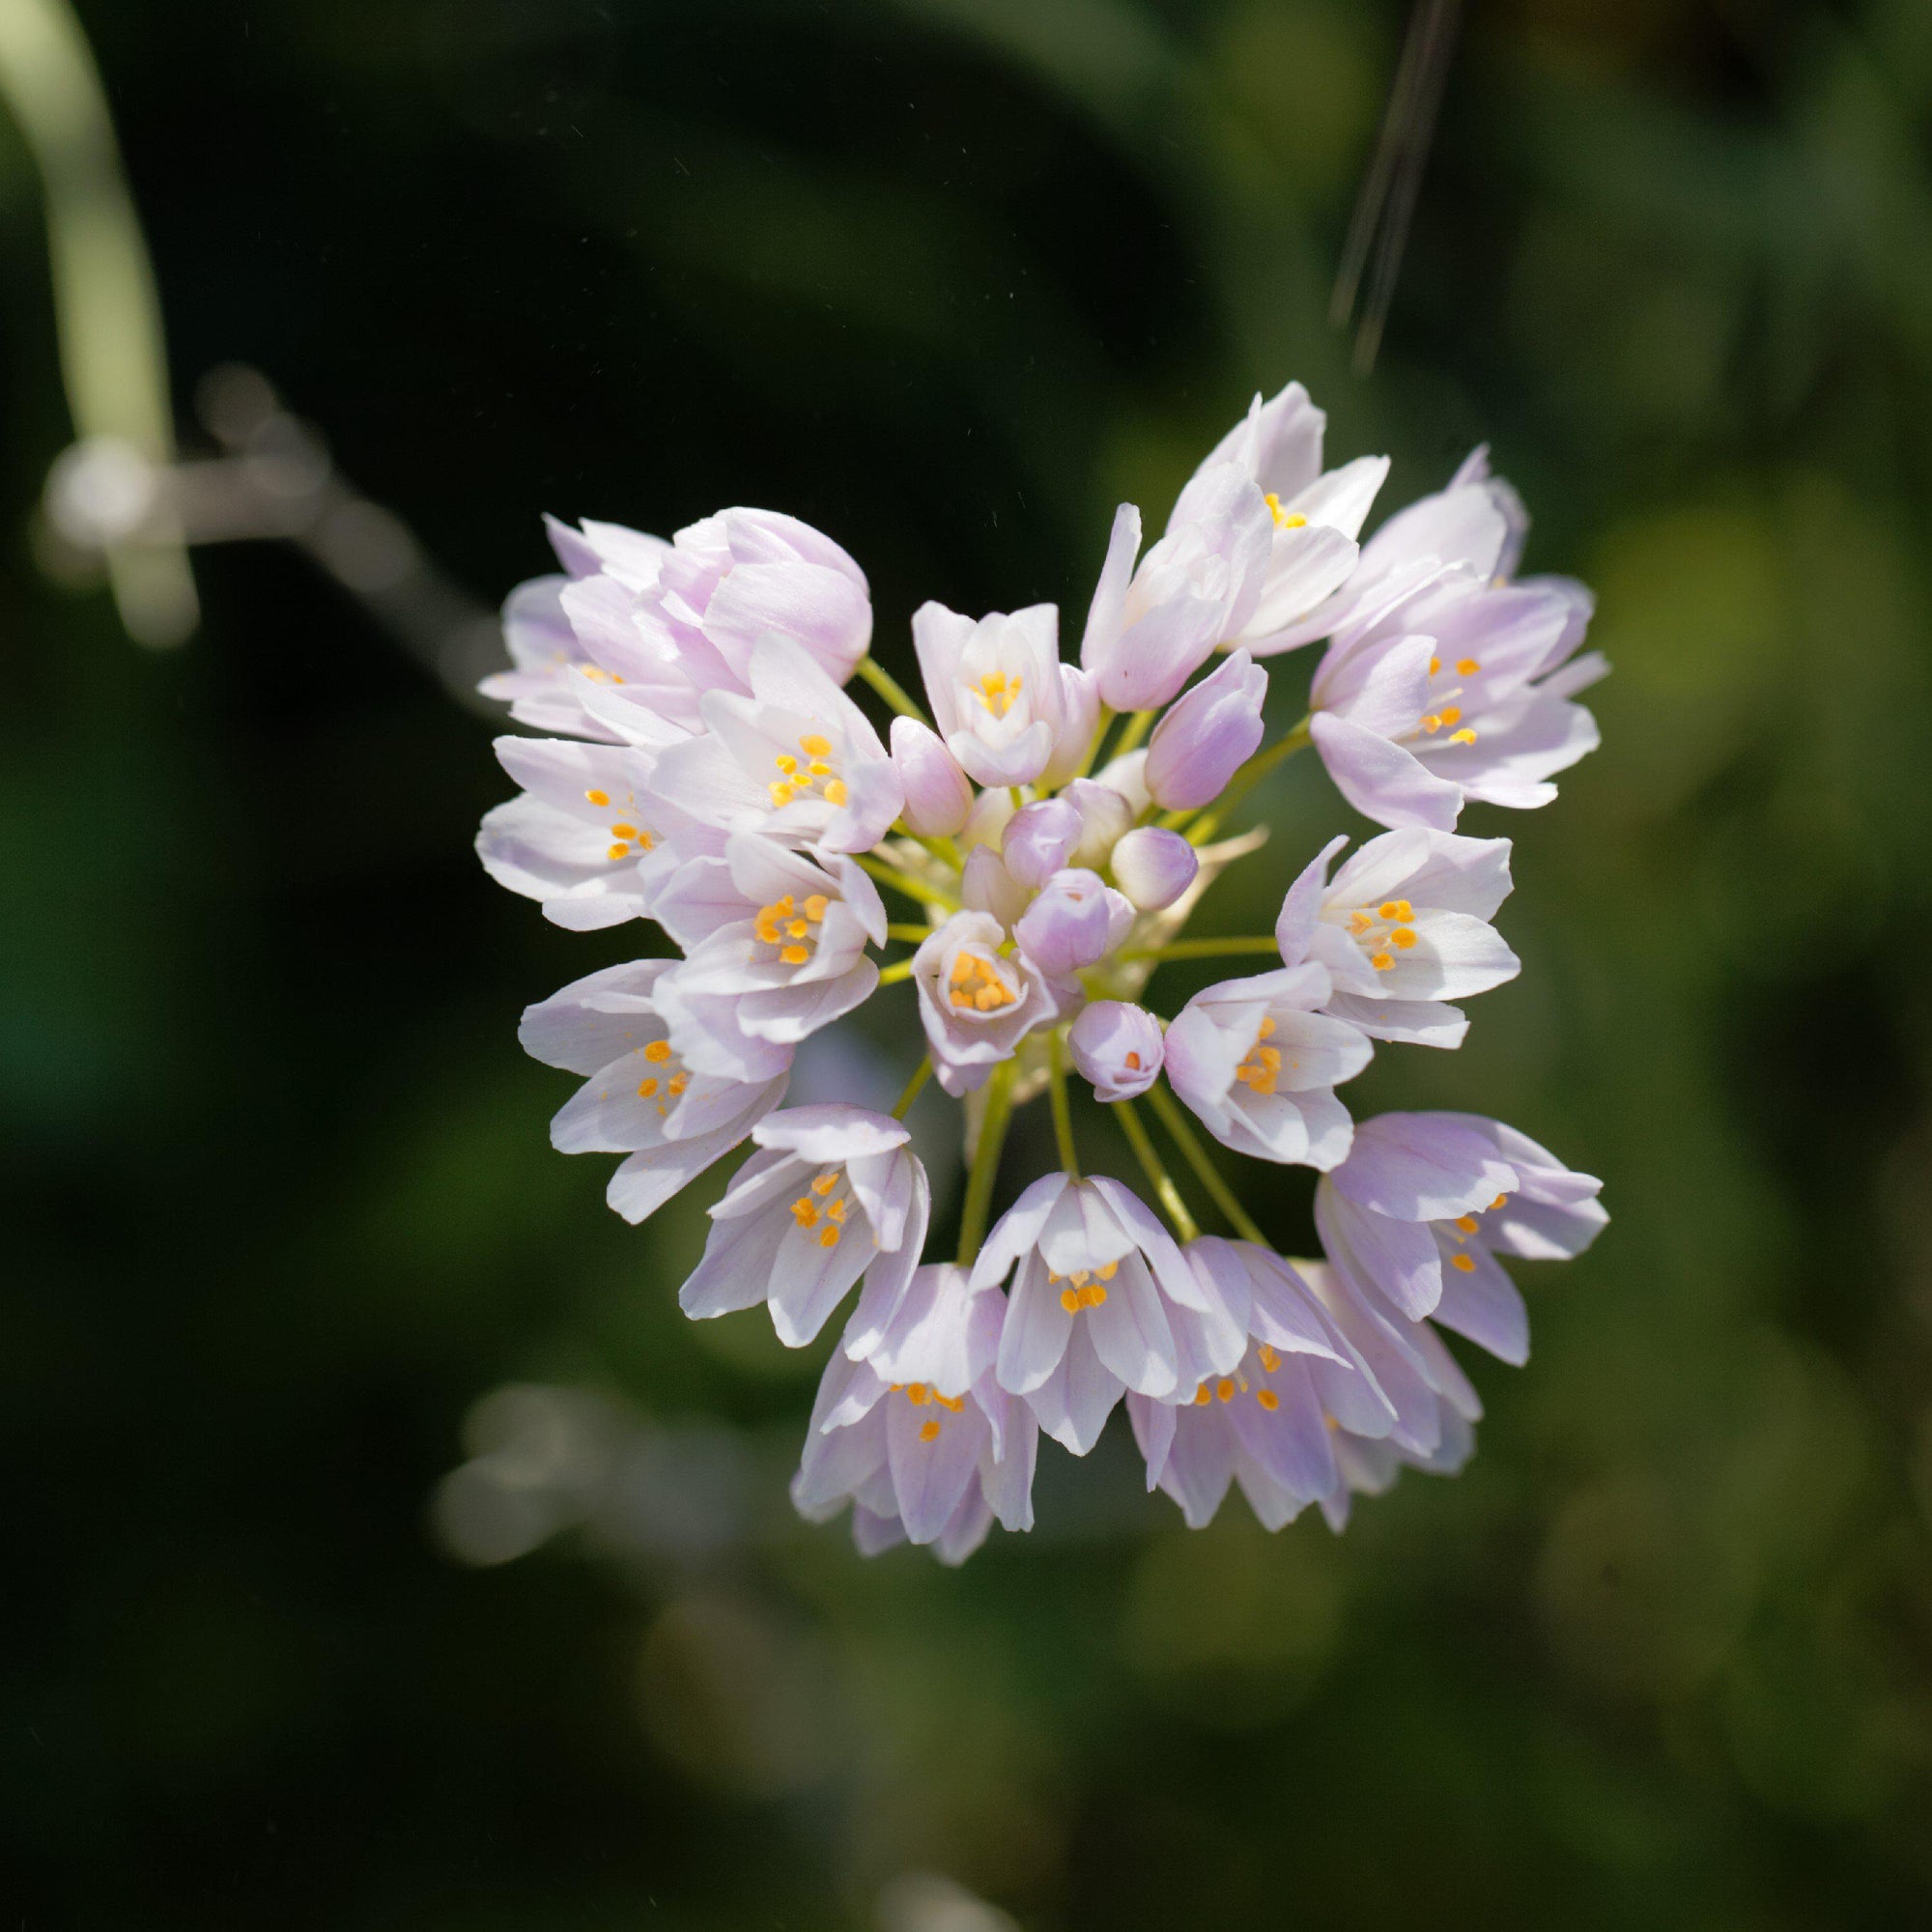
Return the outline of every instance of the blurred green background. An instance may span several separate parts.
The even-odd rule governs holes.
[[[340,589],[283,545],[200,553],[203,630],[173,654],[130,645],[104,595],[53,588],[25,535],[48,465],[67,440],[37,182],[11,127],[0,128],[0,384],[4,383],[0,916],[0,1453],[10,1576],[0,1598],[0,1917],[24,1927],[833,1928],[963,1932],[1007,1922],[905,1877],[940,1873],[1038,1932],[1165,1925],[1886,1927],[1932,1922],[1932,1267],[1928,866],[1932,859],[1932,11],[1919,0],[1504,0],[1471,6],[1379,367],[1358,380],[1324,307],[1406,16],[1391,0],[82,0],[160,276],[177,397],[229,358],[264,368],[355,480],[486,603],[545,564],[539,509],[668,529],[732,501],[784,507],[835,533],[871,573],[884,661],[906,668],[905,617],[927,595],[970,611],[1056,598],[1076,633],[1117,499],[1165,506],[1251,392],[1299,375],[1330,412],[1331,449],[1392,451],[1391,507],[1487,438],[1537,514],[1528,565],[1587,577],[1616,675],[1593,696],[1606,741],[1548,811],[1464,820],[1519,841],[1506,930],[1526,963],[1454,1057],[1391,1048],[1351,1098],[1494,1112],[1605,1179],[1613,1225],[1584,1261],[1525,1276],[1537,1349],[1525,1372],[1474,1363],[1490,1414],[1461,1480],[1406,1479],[1336,1541],[1313,1516],[1267,1539],[1235,1499],[1206,1534],[1140,1492],[1121,1420],[1088,1463],[1044,1459],[1036,1534],[995,1539],[961,1574],[792,1523],[782,1491],[823,1350],[786,1356],[754,1316],[695,1327],[674,1311],[708,1190],[633,1232],[601,1207],[606,1162],[550,1153],[545,1123],[570,1086],[516,1049],[520,1007],[636,946],[639,929],[574,938],[486,882],[469,848],[479,813],[507,793],[481,719],[461,709]],[[1223,888],[1227,925],[1249,929],[1345,810],[1312,770],[1261,796],[1276,842]],[[885,1012],[857,1079],[902,1072],[910,1004]],[[1288,1245],[1308,1242],[1301,1179],[1256,1202]],[[1276,672],[1291,718],[1309,659]]]

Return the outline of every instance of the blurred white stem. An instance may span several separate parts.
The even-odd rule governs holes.
[[[157,468],[173,461],[174,440],[163,330],[152,264],[126,182],[109,113],[90,49],[67,0],[0,0],[0,92],[19,128],[43,181],[61,367],[77,443],[101,439],[130,446]],[[198,619],[197,593],[178,530],[145,529],[140,541],[111,545],[103,554],[119,614],[131,637],[149,645],[176,644],[191,633]]]

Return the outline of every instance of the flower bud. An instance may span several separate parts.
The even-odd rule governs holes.
[[[1103,1001],[1091,1004],[1081,1013],[1069,1030],[1068,1044],[1075,1067],[1095,1089],[1097,1097],[1104,1102],[1134,1098],[1147,1091],[1160,1074],[1165,1044],[1158,1021],[1145,1008],[1126,1002]]]
[[[1089,672],[1075,666],[1061,666],[1062,696],[1062,719],[1049,761],[1039,780],[1044,784],[1061,784],[1080,769],[1098,726],[1100,699],[1096,681]]]
[[[988,845],[980,845],[967,856],[961,879],[961,899],[965,909],[991,914],[1010,932],[1030,898],[1029,889],[1014,878],[999,854]]]
[[[1262,709],[1267,687],[1266,674],[1244,650],[1237,650],[1215,671],[1174,703],[1156,727],[1150,742],[1144,779],[1154,801],[1167,810],[1193,810],[1207,805],[1219,795],[1239,766],[1258,749],[1264,730]]]
[[[1018,810],[1006,827],[1002,848],[1008,869],[1028,888],[1038,889],[1050,876],[1067,866],[1083,832],[1082,814],[1074,805],[1059,797],[1031,803]]]
[[[921,838],[951,837],[965,823],[973,803],[973,790],[957,762],[937,734],[916,720],[901,717],[894,719],[890,736],[891,753],[904,790],[903,819],[908,829]]]
[[[1123,795],[1109,784],[1091,779],[1077,779],[1066,784],[1062,796],[1078,810],[1083,823],[1079,841],[1065,863],[1096,870],[1106,865],[1117,841],[1133,825],[1134,810]]]
[[[1139,911],[1148,912],[1167,907],[1181,895],[1193,882],[1199,864],[1195,848],[1176,831],[1157,827],[1141,827],[1130,831],[1118,841],[1112,855],[1112,872],[1122,893]]]
[[[985,845],[999,850],[1005,828],[1016,811],[1010,790],[1003,785],[981,790],[975,800],[958,836],[962,850],[969,852],[977,846]]]
[[[1095,775],[1097,781],[1124,798],[1132,816],[1138,818],[1151,803],[1144,776],[1149,752],[1144,747],[1113,759]]]
[[[1133,908],[1122,894],[1104,885],[1096,873],[1082,869],[1067,869],[1055,873],[1012,928],[1023,953],[1048,978],[1062,978],[1099,961],[1122,939],[1133,919]]]

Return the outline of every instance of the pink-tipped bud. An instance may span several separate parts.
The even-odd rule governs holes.
[[[1071,868],[1055,873],[1012,928],[1023,954],[1050,979],[1059,979],[1096,963],[1118,945],[1133,922],[1133,908],[1121,893],[1106,886],[1094,872]]]
[[[1150,1089],[1161,1071],[1164,1053],[1163,1034],[1156,1018],[1142,1007],[1126,1002],[1099,1001],[1086,1007],[1069,1030],[1068,1044],[1075,1067],[1094,1088],[1098,1098],[1105,1102],[1135,1098]]]
[[[905,801],[902,816],[907,827],[917,836],[926,838],[951,837],[962,828],[973,804],[973,790],[958,763],[936,733],[916,720],[900,717],[893,721],[890,737],[892,758],[903,787]]]
[[[1264,732],[1263,708],[1267,687],[1266,673],[1242,650],[1236,650],[1219,668],[1175,702],[1155,728],[1150,742],[1144,779],[1152,799],[1167,810],[1193,810],[1207,805],[1219,795],[1237,769],[1258,749]]]
[[[1082,823],[1081,838],[1066,863],[1094,869],[1105,867],[1118,840],[1132,827],[1135,810],[1118,789],[1090,778],[1069,781],[1062,796],[1078,810]]]
[[[1120,889],[1139,911],[1147,912],[1165,908],[1180,896],[1194,880],[1199,864],[1196,850],[1179,833],[1160,827],[1139,827],[1127,833],[1117,843],[1112,854],[1112,871]]]
[[[1010,789],[1004,785],[979,791],[958,837],[962,850],[969,852],[979,846],[989,846],[997,853],[1002,844],[1005,828],[1016,811]]]
[[[1051,875],[1068,866],[1084,827],[1079,810],[1067,800],[1054,798],[1028,804],[1016,812],[1005,828],[1003,851],[1006,864],[1012,876],[1034,890],[1043,886]]]
[[[1080,769],[1098,727],[1100,699],[1096,682],[1091,674],[1078,667],[1063,665],[1060,668],[1062,695],[1061,722],[1047,767],[1040,775],[1041,784],[1059,785]]]

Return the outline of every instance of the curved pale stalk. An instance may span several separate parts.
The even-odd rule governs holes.
[[[903,1121],[933,1072],[932,1061],[929,1054],[923,1058],[892,1110],[893,1118]]]
[[[1274,953],[1279,950],[1273,936],[1257,936],[1225,937],[1177,941],[1161,947],[1124,951],[1117,956],[1124,962],[1155,962]]]
[[[986,1088],[987,1096],[962,1210],[957,1255],[958,1264],[969,1267],[976,1258],[987,1229],[992,1192],[1010,1117],[1016,1061],[1009,1059],[996,1065]]]
[[[878,984],[883,987],[902,982],[910,979],[914,968],[914,961],[909,957],[880,969]]]
[[[930,727],[930,723],[925,714],[897,682],[868,655],[860,659],[855,669],[893,711]]]
[[[1073,1133],[1065,1066],[1065,1029],[1055,1028],[1049,1036],[1049,1094],[1056,1140],[1062,1167],[1071,1180],[1079,1180],[1080,1174]]]
[[[877,881],[924,905],[936,905],[949,912],[960,910],[961,901],[951,890],[933,885],[876,859],[868,853],[853,854],[855,863]]]
[[[887,938],[916,945],[923,942],[935,928],[928,925],[921,925],[910,923],[891,923],[886,926]]]
[[[1110,1103],[1119,1117],[1124,1133],[1177,1235],[1184,1245],[1199,1237],[1200,1229],[1187,1208],[1177,1185],[1156,1152],[1132,1102],[1124,1099]]]
[[[1072,777],[1084,779],[1089,776],[1094,764],[1101,747],[1117,714],[1103,703],[1099,706],[1095,726],[1081,761]]]
[[[1179,1101],[1158,1082],[1147,1094],[1149,1103],[1207,1192],[1229,1223],[1242,1237],[1266,1249],[1271,1246],[1257,1223],[1249,1216],[1191,1126]]]
[[[1149,732],[1157,715],[1156,710],[1150,709],[1135,712],[1129,715],[1119,738],[1111,750],[1110,760],[1121,758],[1137,749]]]

